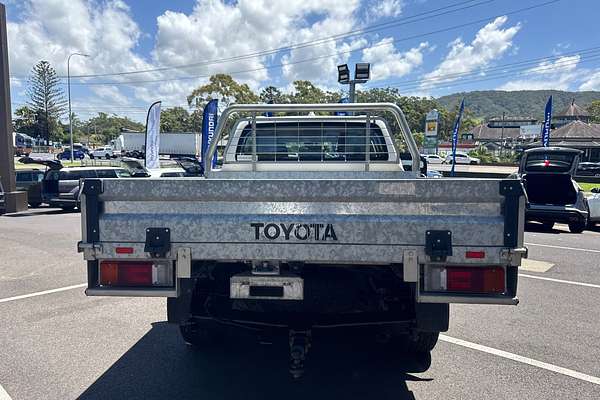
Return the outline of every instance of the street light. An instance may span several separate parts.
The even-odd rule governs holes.
[[[68,101],[69,115],[70,137],[70,160],[72,164],[74,160],[73,141],[73,126],[72,122],[71,101],[70,76],[70,60],[72,56],[76,55],[85,57],[89,57],[89,55],[75,52],[70,54],[68,58],[67,64],[68,82]]]
[[[362,84],[367,82],[370,78],[370,63],[357,63],[355,66],[354,78],[352,81],[350,78],[350,71],[347,64],[340,65],[336,68],[338,68],[338,82],[341,84],[349,84],[349,102],[354,104],[355,100],[355,85],[358,83]]]

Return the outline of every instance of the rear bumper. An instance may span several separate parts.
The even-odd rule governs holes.
[[[573,207],[538,207],[532,206],[534,207],[527,207],[525,213],[526,220],[531,221],[548,222],[571,223],[581,223],[585,222],[588,216],[588,212],[584,210],[580,210]]]

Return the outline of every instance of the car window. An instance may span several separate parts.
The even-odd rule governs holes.
[[[131,177],[131,173],[128,171],[124,169],[117,169],[116,171],[115,169],[116,175],[120,178],[127,178]]]
[[[33,174],[34,181],[39,182],[43,181],[44,177],[44,172],[40,171],[36,172],[31,174]]]
[[[116,174],[115,170],[104,170],[100,169],[96,171],[97,173],[97,177],[100,178],[117,178],[117,172]]]
[[[79,170],[75,171],[61,170],[59,174],[59,180],[76,180],[88,178],[96,178],[97,176],[95,171],[93,170]]]
[[[304,123],[282,122],[280,123],[272,123],[258,124],[256,133],[257,137],[256,150],[258,157],[258,161],[296,162],[301,161],[365,161],[366,127],[364,123],[356,122],[324,122]],[[373,123],[370,127],[370,160],[388,160],[389,156],[384,138],[380,128]],[[253,144],[251,127],[249,123],[242,131],[236,151],[237,156],[251,156]]]
[[[32,173],[30,172],[17,172],[16,177],[17,182],[28,182],[32,181]]]

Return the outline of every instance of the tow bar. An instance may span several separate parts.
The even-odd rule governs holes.
[[[290,373],[294,379],[298,379],[302,377],[304,373],[304,363],[309,349],[311,345],[311,330],[301,331],[290,330],[289,334],[290,354]]]

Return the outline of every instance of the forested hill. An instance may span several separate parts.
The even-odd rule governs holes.
[[[572,92],[553,90],[498,91],[491,90],[489,91],[476,91],[449,95],[438,98],[437,101],[447,109],[451,110],[458,106],[461,99],[465,97],[465,104],[474,115],[482,118],[501,117],[503,112],[510,117],[531,117],[542,119],[545,105],[550,95],[553,95],[553,109],[555,115],[564,110],[573,99],[579,106],[586,108],[593,100],[600,100],[600,91]]]

